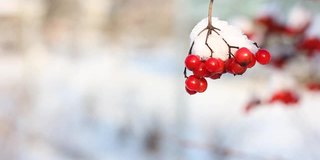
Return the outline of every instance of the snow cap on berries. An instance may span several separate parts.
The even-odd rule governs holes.
[[[230,25],[225,21],[220,20],[214,16],[212,19],[212,25],[220,30],[216,30],[218,34],[213,31],[210,36],[209,34],[208,40],[208,44],[213,51],[213,57],[218,58],[224,60],[228,59],[229,54],[228,53],[229,49],[227,45],[223,40],[224,39],[229,45],[234,46],[241,48],[244,47],[248,48],[251,52],[255,53],[258,49],[248,37],[242,33],[242,31],[238,28]],[[210,57],[211,53],[210,49],[208,47],[205,42],[208,31],[208,29],[201,33],[208,25],[208,18],[205,18],[198,23],[193,29],[190,35],[191,43],[194,42],[193,52],[191,53],[201,56],[202,58],[206,58]],[[236,49],[232,49],[231,52],[234,54],[236,51]]]

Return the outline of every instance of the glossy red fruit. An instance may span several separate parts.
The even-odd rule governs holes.
[[[186,88],[190,90],[191,91],[197,91],[199,89],[200,85],[200,81],[196,76],[192,75],[190,76],[186,79],[185,84]]]
[[[208,84],[206,79],[205,78],[201,78],[200,80],[199,78],[200,83],[199,87],[197,91],[197,92],[202,93],[206,91]]]
[[[235,59],[240,65],[245,67],[249,64],[251,63],[253,58],[252,57],[254,56],[250,50],[246,48],[243,47],[236,51],[235,55]]]
[[[199,78],[205,77],[209,77],[210,75],[210,73],[206,68],[205,62],[201,62],[201,63],[198,67],[193,70],[194,75]]]
[[[246,72],[247,68],[242,66],[238,63],[237,63],[235,59],[229,59],[226,64],[227,66],[227,72],[228,72],[235,75],[241,75]]]
[[[247,68],[242,66],[239,64],[235,62],[233,63],[232,64],[231,71],[232,71],[234,75],[241,75],[245,73],[247,69]]]
[[[190,95],[193,95],[197,93],[197,91],[193,91],[189,90],[186,86],[185,88],[186,92]]]
[[[221,74],[224,72],[225,72],[225,62],[219,58],[217,59],[219,63],[219,70],[216,72]]]
[[[251,68],[255,66],[256,62],[256,59],[254,55],[253,54],[252,59],[251,64],[250,62],[247,66],[247,68]]]
[[[218,72],[220,69],[220,64],[218,60],[219,59],[213,58],[208,58],[205,63],[205,66],[207,70],[213,74],[218,73]]]
[[[231,65],[230,65],[234,60],[234,58],[231,58],[227,59],[224,63],[225,68],[225,72],[231,73],[231,67],[230,69]]]
[[[215,80],[216,79],[220,79],[222,75],[223,74],[215,74],[211,76],[210,77],[210,78]]]
[[[196,68],[201,64],[201,58],[199,56],[195,55],[188,55],[185,60],[185,64],[186,68],[190,70],[191,71],[192,71]]]
[[[269,63],[270,63],[271,57],[270,53],[268,53],[270,52],[264,49],[259,49],[257,53],[256,54],[256,59],[260,64],[265,65]]]

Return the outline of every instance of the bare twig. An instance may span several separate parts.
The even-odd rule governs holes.
[[[209,8],[208,13],[208,27],[209,25],[212,26],[212,18],[213,8],[213,4],[214,0],[210,0]]]

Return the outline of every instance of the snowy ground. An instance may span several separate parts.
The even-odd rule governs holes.
[[[183,58],[175,53],[178,49],[169,44],[158,48],[130,50],[110,46],[96,50],[94,54],[86,54],[76,57],[65,54],[54,53],[41,49],[24,56],[11,55],[0,57],[0,155],[1,159],[34,160],[69,160],[82,159],[95,160],[166,159],[203,160],[216,159],[245,160],[255,159],[312,160],[319,159],[320,133],[319,115],[320,93],[312,93],[302,90],[303,101],[296,107],[287,107],[277,104],[270,106],[265,105],[249,114],[243,113],[243,108],[249,98],[256,94],[267,96],[273,85],[270,76],[271,70],[261,67],[252,70],[240,77],[228,76],[216,81],[210,81],[207,93],[192,96],[188,96],[184,91],[184,80],[182,74]],[[210,144],[238,152],[239,154],[224,156],[213,151]],[[192,145],[183,145],[188,142]]]

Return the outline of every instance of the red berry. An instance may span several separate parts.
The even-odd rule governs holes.
[[[232,59],[227,60],[226,64],[227,72],[228,72],[235,75],[242,75],[247,69],[247,68],[242,66],[238,63],[237,63],[235,59],[231,58]]]
[[[200,86],[200,82],[198,78],[196,76],[192,75],[188,77],[185,82],[186,88],[190,90],[191,91],[196,91],[198,90]]]
[[[296,93],[292,91],[287,91],[286,94],[286,98],[285,96],[284,103],[287,104],[294,104],[298,103],[299,99],[298,95],[296,95]]]
[[[307,84],[307,88],[312,91],[320,91],[320,83],[318,83],[312,82],[314,83],[310,82],[312,83]]]
[[[192,71],[196,68],[201,64],[201,60],[199,56],[195,55],[188,55],[185,60],[185,64],[186,68]]]
[[[235,56],[235,60],[242,66],[246,66],[251,63],[253,58],[252,59],[253,55],[249,49],[245,48],[240,48],[240,49],[236,51]]]
[[[287,95],[287,91],[283,90],[275,92],[271,98],[270,102],[272,103],[273,102],[277,102],[277,101],[285,103],[285,102]]]
[[[200,93],[202,93],[206,91],[208,84],[207,85],[207,80],[205,78],[201,78],[200,80],[199,78],[200,83],[199,87],[197,91]]]
[[[256,62],[256,59],[254,55],[253,54],[251,64],[250,62],[247,66],[247,68],[253,68],[251,67],[255,66]]]
[[[206,69],[206,66],[204,62],[202,62],[198,67],[193,70],[194,75],[199,78],[206,77],[210,76],[210,72]]]
[[[223,60],[219,59],[217,59],[219,63],[219,71],[218,69],[217,73],[223,73],[225,70],[225,62]]]
[[[225,72],[227,72],[231,73],[230,66],[230,65],[234,60],[234,58],[231,58],[227,59],[224,63],[225,68]]]
[[[210,78],[215,80],[216,79],[220,79],[222,75],[223,74],[215,74],[211,76],[210,77]]]
[[[217,73],[220,69],[220,64],[218,60],[219,59],[214,58],[210,58],[206,60],[205,65],[206,69],[213,74]]]
[[[298,44],[298,49],[301,49],[306,51],[309,56],[311,56],[315,54],[313,53],[320,50],[320,39],[316,38],[307,38],[300,42],[299,46]]]
[[[277,92],[275,92],[270,101],[271,103],[274,102],[278,101],[288,105],[289,104],[294,104],[298,103],[299,99],[299,98],[295,93],[295,92],[288,90],[282,90]]]
[[[268,51],[264,49],[259,49],[257,53],[256,54],[256,59],[260,64],[264,65],[269,63],[271,59],[271,55],[270,55],[269,51]]]
[[[256,20],[256,22],[265,26],[270,29],[270,27],[271,29],[273,25],[274,27],[275,22],[274,18],[270,16],[266,15],[268,16],[258,17]]]
[[[197,93],[198,92],[194,91],[189,90],[186,86],[185,88],[186,92],[190,95],[193,95]]]
[[[231,64],[233,65],[232,66],[231,69],[234,75],[241,75],[246,72],[247,68],[242,66],[239,64],[235,62]]]

